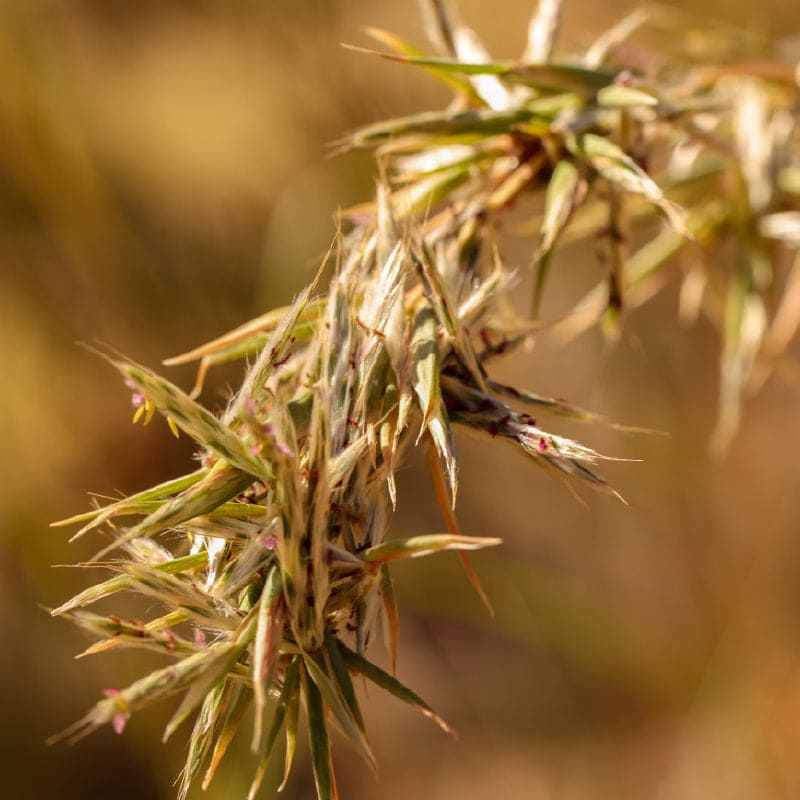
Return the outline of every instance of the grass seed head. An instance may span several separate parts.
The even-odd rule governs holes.
[[[761,385],[797,329],[800,163],[796,115],[798,88],[794,69],[778,62],[771,43],[742,37],[701,30],[726,57],[714,64],[680,47],[696,21],[673,12],[635,12],[598,38],[580,59],[564,60],[557,49],[561,2],[540,0],[521,61],[496,61],[443,1],[421,3],[436,56],[430,56],[384,31],[370,32],[387,50],[376,55],[426,71],[456,93],[449,108],[376,123],[345,136],[340,148],[375,148],[381,171],[375,201],[342,212],[342,228],[317,276],[288,307],[271,311],[165,364],[199,361],[198,381],[191,395],[145,367],[115,357],[112,361],[132,391],[137,420],[159,414],[198,443],[201,469],[64,521],[110,532],[111,541],[96,558],[114,554],[113,574],[55,609],[99,639],[86,653],[137,646],[161,652],[171,663],[104,697],[63,735],[73,740],[108,723],[120,734],[130,714],[169,695],[182,697],[165,735],[196,714],[179,791],[182,798],[202,770],[206,787],[251,704],[256,713],[252,745],[259,759],[249,797],[257,793],[279,734],[287,737],[287,776],[295,749],[300,706],[306,710],[314,775],[320,800],[337,797],[328,727],[331,719],[374,767],[353,678],[356,674],[410,704],[449,732],[450,728],[420,697],[366,658],[379,616],[395,663],[399,625],[389,564],[455,549],[472,584],[489,604],[465,552],[499,544],[496,538],[463,534],[455,515],[458,480],[455,427],[504,441],[571,484],[614,493],[596,470],[600,454],[551,430],[548,417],[607,424],[592,412],[492,380],[491,362],[535,334],[554,255],[567,242],[592,238],[604,244],[603,277],[565,322],[572,335],[598,320],[615,333],[628,310],[647,301],[673,274],[676,256],[692,260],[690,306],[716,324],[722,336],[720,414],[715,443],[723,448],[739,421],[744,386]],[[400,497],[394,475],[408,447],[424,442],[446,531],[390,538],[390,520]],[[511,301],[517,271],[501,260],[494,240],[508,209],[536,196],[543,212],[528,229],[536,287],[530,314]],[[240,357],[250,360],[242,385],[219,415],[197,401],[208,367]],[[147,597],[156,616],[144,622],[94,614],[85,607],[123,590]],[[732,240],[742,257],[730,270],[714,257]],[[784,301],[769,303],[778,284],[786,286]],[[333,274],[324,290],[320,278],[328,264]],[[641,33],[638,50],[622,46]]]

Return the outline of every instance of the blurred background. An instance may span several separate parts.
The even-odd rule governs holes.
[[[370,45],[360,26],[384,26],[425,47],[415,3],[377,0],[0,0],[0,440],[6,446],[0,464],[0,676],[0,793],[4,798],[170,799],[186,752],[181,734],[162,747],[160,737],[170,706],[135,715],[121,738],[106,729],[73,746],[44,747],[44,739],[81,715],[106,687],[123,686],[160,661],[126,652],[73,661],[88,641],[75,628],[46,614],[95,575],[50,565],[77,562],[97,551],[96,539],[67,544],[69,532],[47,524],[88,508],[89,496],[129,493],[187,471],[192,449],[160,423],[132,427],[129,394],[104,363],[75,343],[100,341],[151,367],[289,299],[308,280],[334,232],[334,211],[369,197],[375,181],[368,153],[329,158],[329,144],[347,130],[378,119],[440,106],[448,98],[424,74],[342,50],[339,41]],[[630,505],[600,495],[579,503],[566,489],[502,447],[464,437],[457,442],[461,458],[460,518],[466,532],[504,537],[505,546],[473,558],[497,612],[490,619],[451,557],[439,556],[395,569],[402,617],[399,673],[460,731],[455,743],[407,707],[371,692],[366,721],[380,766],[379,784],[342,739],[334,741],[342,798],[600,800],[800,797],[800,479],[797,467],[800,389],[775,379],[747,405],[742,430],[723,462],[706,456],[716,408],[718,342],[706,324],[683,331],[676,322],[677,291],[668,290],[628,318],[624,337],[612,350],[595,331],[563,349],[541,336],[533,349],[499,364],[496,374],[544,394],[562,395],[620,421],[667,431],[669,436],[631,436],[609,431],[554,428],[632,462],[611,463],[604,471]],[[462,0],[457,6],[500,58],[522,51],[531,2]],[[738,27],[782,35],[800,33],[800,10],[782,0],[706,0],[704,11]],[[441,530],[422,461],[413,459],[401,477],[397,535]],[[576,52],[635,3],[568,0],[561,52]],[[254,767],[243,738],[205,795],[211,800],[244,798]],[[211,374],[203,401],[218,408],[241,373],[238,365]],[[286,800],[313,796],[306,747],[302,743]],[[547,294],[554,309],[581,295],[564,261]],[[531,242],[501,242],[508,262],[526,264]],[[165,373],[186,388],[194,379],[192,367]]]

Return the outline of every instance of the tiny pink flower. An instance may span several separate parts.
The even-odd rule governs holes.
[[[130,379],[126,379],[124,382],[125,386],[131,390],[131,402],[134,407],[137,408],[141,407],[146,401],[146,397]]]
[[[116,734],[121,734],[124,730],[130,715],[123,711],[116,712],[112,719],[112,726]]]
[[[272,535],[260,541],[262,545],[265,549],[273,550],[276,548],[278,541],[276,536]]]
[[[126,708],[126,704],[123,699],[120,690],[116,688],[105,688],[102,692],[106,697],[115,699],[119,710],[112,716],[111,723],[114,730],[118,735],[122,733],[130,716]]]

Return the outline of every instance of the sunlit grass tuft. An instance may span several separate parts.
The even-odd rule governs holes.
[[[449,732],[450,728],[423,699],[366,657],[381,623],[395,663],[399,626],[389,566],[394,561],[456,550],[469,579],[490,607],[466,552],[500,544],[499,538],[466,536],[455,517],[459,479],[453,429],[458,426],[507,443],[571,486],[617,494],[596,470],[604,456],[551,430],[550,417],[608,424],[591,412],[491,379],[490,362],[534,335],[545,312],[554,251],[576,237],[595,237],[602,245],[601,281],[564,321],[562,330],[573,336],[598,321],[613,338],[629,309],[643,303],[672,277],[682,281],[682,317],[705,313],[722,334],[720,413],[713,446],[723,450],[737,427],[743,393],[763,383],[800,323],[797,296],[799,255],[797,74],[774,60],[769,43],[733,40],[720,63],[709,63],[674,46],[677,35],[662,48],[650,46],[646,31],[683,33],[688,21],[659,11],[628,16],[577,59],[556,49],[560,2],[542,0],[521,61],[492,61],[476,36],[439,2],[424,3],[438,55],[430,57],[385,31],[370,32],[388,51],[376,55],[424,69],[456,92],[449,108],[371,125],[341,139],[340,148],[375,147],[380,176],[375,201],[341,212],[341,228],[326,262],[333,276],[322,290],[323,269],[288,307],[274,310],[166,364],[200,361],[198,381],[190,394],[146,368],[115,356],[111,361],[133,393],[137,420],[162,415],[175,433],[188,435],[199,445],[199,470],[63,522],[83,525],[77,536],[102,527],[111,537],[96,558],[107,558],[112,577],[78,594],[52,613],[70,618],[98,639],[84,654],[125,646],[156,650],[171,659],[170,664],[107,696],[62,735],[74,740],[108,723],[121,733],[130,714],[162,698],[181,697],[164,738],[195,717],[178,795],[184,798],[196,776],[207,786],[250,706],[256,714],[251,746],[258,760],[250,796],[257,794],[278,737],[286,737],[286,775],[292,765],[301,707],[305,709],[319,799],[337,798],[329,731],[332,722],[374,768],[353,676],[359,676],[410,704]],[[446,530],[388,534],[399,496],[395,476],[406,449],[424,445]],[[539,212],[522,233],[529,236],[535,292],[529,303],[512,302],[515,272],[494,246],[507,209],[537,196]],[[250,363],[240,388],[219,416],[197,401],[208,367],[243,357]],[[94,602],[125,590],[157,603],[151,621],[126,620],[85,610]],[[625,46],[634,35],[644,36],[635,51]]]

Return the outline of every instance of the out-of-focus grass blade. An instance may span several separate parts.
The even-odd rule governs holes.
[[[487,210],[492,211],[507,208],[526,188],[531,188],[534,181],[548,161],[547,155],[542,151],[509,170],[504,179],[491,193],[487,199],[486,204]],[[528,134],[537,135],[534,131],[526,130]]]
[[[777,178],[778,187],[785,192],[800,195],[800,166],[786,166],[779,171]]]
[[[687,238],[672,228],[666,228],[643,245],[625,263],[623,273],[626,298],[629,309],[639,306],[653,296],[667,278],[665,268],[670,262],[670,258],[687,243]],[[562,342],[572,340],[584,332],[599,320],[604,309],[607,292],[605,285],[598,285],[588,292],[575,306],[572,312],[551,327],[551,332]],[[730,204],[711,201],[693,210],[688,219],[688,225],[696,242],[702,243],[712,236],[730,220],[732,212]],[[569,230],[570,234],[578,224],[577,218]]]
[[[372,27],[368,27],[364,29],[372,38],[400,54],[412,57],[424,57],[424,53],[391,32],[386,30]],[[481,103],[481,99],[469,82],[459,76],[447,71],[430,67],[425,70],[435,78],[451,88],[461,93],[471,101]]]
[[[773,165],[777,143],[775,139],[774,118],[770,119],[772,110],[761,82],[739,79],[732,103],[732,114],[733,142],[736,153],[737,167],[744,180],[744,185],[751,212],[755,214],[763,214],[770,204],[774,193],[774,172]]]
[[[426,175],[393,192],[390,199],[393,215],[398,220],[405,219],[416,212],[428,210],[431,206],[449,196],[453,190],[472,178],[472,170],[467,162]],[[372,201],[344,209],[340,213],[341,217],[360,224],[367,224],[376,218],[377,210],[376,202]]]
[[[628,192],[642,196],[658,207],[677,231],[687,238],[692,238],[686,223],[684,212],[665,196],[658,184],[629,156],[619,147],[607,138],[593,134],[592,133],[566,139],[567,146],[573,154],[586,160],[599,174]]]
[[[399,559],[420,557],[447,550],[475,550],[490,546],[500,545],[503,541],[499,538],[463,536],[447,534],[431,534],[386,542],[369,548],[362,554],[363,559],[369,563],[382,564]]]
[[[774,363],[786,349],[800,328],[800,250],[796,255],[785,282],[783,294],[773,319],[764,337],[763,343],[750,377],[749,386],[752,390],[758,390],[768,378]]]
[[[318,686],[305,669],[302,669],[302,675],[307,707],[310,750],[318,800],[334,800],[333,778],[331,768],[331,757],[325,712],[322,695]]]
[[[718,456],[724,454],[740,423],[743,386],[748,378],[766,329],[766,312],[761,298],[751,290],[751,279],[748,269],[740,264],[739,273],[730,282],[726,299],[724,337],[721,365],[718,420],[711,441],[711,451]]]
[[[560,26],[563,2],[562,0],[539,0],[537,7],[529,23],[526,47],[523,54],[522,61],[526,63],[542,63],[550,61],[554,48]]]
[[[538,91],[553,92],[571,92],[581,95],[593,95],[601,88],[612,83],[617,76],[617,71],[598,68],[592,69],[571,64],[544,63],[524,65],[519,67],[511,66],[499,76],[509,83],[523,85]]]
[[[463,24],[456,26],[454,39],[456,51],[456,59],[461,63],[485,63],[491,60],[489,52],[481,40],[477,32]],[[469,79],[482,100],[490,107],[499,110],[510,107],[514,102],[508,87],[495,75],[472,75]]]
[[[583,64],[590,68],[597,68],[606,60],[615,47],[621,44],[649,19],[651,13],[644,9],[637,9],[618,22],[596,39],[586,52],[583,58]]]
[[[508,153],[509,144],[504,136],[492,136],[480,141],[468,144],[441,144],[408,156],[398,155],[393,158],[393,165],[396,171],[392,176],[393,185],[413,184],[433,175],[451,171],[456,174],[455,168],[479,167],[484,164],[489,165],[500,157]],[[391,197],[392,207],[402,209],[409,205],[408,201],[398,201],[398,196],[405,190],[394,191]]]
[[[437,173],[424,177],[410,185],[392,193],[391,200],[392,209],[398,219],[403,219],[416,212],[427,209],[447,196],[456,188],[468,180],[471,176],[471,163],[462,163]]]
[[[784,211],[769,214],[762,216],[759,221],[759,231],[764,237],[780,240],[792,247],[800,246],[800,211]]]
[[[205,446],[232,465],[267,482],[272,474],[266,463],[252,454],[245,443],[229,428],[175,385],[146,369],[128,362],[113,362],[119,371],[163,413],[170,418],[183,430],[198,442]]]
[[[554,169],[545,194],[545,206],[541,229],[542,241],[535,257],[537,271],[533,304],[533,316],[537,315],[546,278],[553,250],[562,232],[567,224],[578,199],[578,191],[581,184],[580,174],[576,166],[570,160],[560,160]]]
[[[341,648],[344,659],[352,671],[358,673],[401,700],[413,706],[423,714],[434,722],[444,731],[455,736],[455,732],[425,701],[395,678],[354,651],[342,644]]]
[[[749,60],[736,63],[709,65],[704,69],[704,77],[710,81],[718,80],[723,77],[748,78],[788,85],[794,88],[797,82],[796,66],[791,63],[778,63],[774,61],[762,60]]]
[[[419,0],[419,6],[422,13],[423,26],[428,39],[437,51],[447,55],[454,56],[456,52],[455,41],[455,33],[458,26],[458,22],[453,9],[446,0]]]
[[[617,75],[616,71],[597,68],[593,69],[567,64],[548,63],[546,64],[527,65],[517,68],[510,68],[501,76],[508,82],[521,84],[540,91],[561,92],[572,92],[582,95],[593,95],[601,88],[613,82]]]
[[[389,53],[347,44],[341,45],[350,50],[367,55],[375,56],[400,63],[435,68],[440,71],[463,75],[503,75],[513,68],[513,62],[470,63],[442,58]]]
[[[652,275],[660,268],[669,263],[671,258],[686,244],[686,239],[679,233],[670,227],[665,227],[659,234],[647,242],[628,258],[624,266],[624,285],[627,298],[629,290],[635,288]]]
[[[617,74],[616,71],[598,68],[590,68],[576,65],[554,63],[521,65],[517,62],[507,61],[500,62],[470,63],[445,59],[425,57],[415,57],[372,50],[350,45],[343,45],[348,49],[402,63],[431,68],[462,75],[495,75],[511,82],[543,90],[573,91],[590,94],[613,82]]]
[[[642,90],[632,87],[619,84],[612,85],[603,87],[598,93],[597,98],[598,105],[607,108],[627,108],[641,106],[653,106],[658,105],[658,99],[651,94]]]
[[[389,120],[363,127],[351,134],[340,143],[344,146],[353,147],[370,146],[403,136],[416,135],[427,135],[439,137],[450,137],[474,135],[482,137],[511,132],[516,125],[540,120],[549,126],[551,119],[537,112],[524,109],[501,111],[486,109],[475,109],[466,111],[425,112],[415,115]]]

